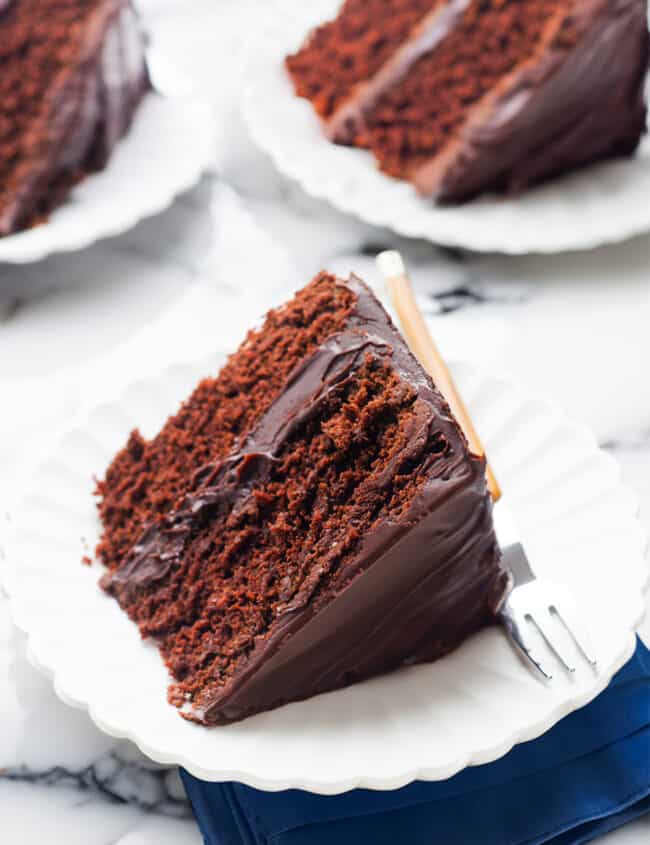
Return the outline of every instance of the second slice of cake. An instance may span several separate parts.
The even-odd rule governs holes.
[[[529,186],[599,160],[634,153],[645,130],[644,86],[648,62],[647,0],[343,0],[337,17],[311,31],[301,48],[285,60],[296,94],[311,101],[328,137],[338,143],[370,149],[385,174],[412,182],[420,195],[442,202],[463,202],[489,190],[516,194]]]
[[[406,664],[439,658],[493,619],[507,585],[494,533],[483,458],[472,454],[445,401],[414,357],[371,291],[353,275],[347,282],[322,273],[284,309],[270,314],[265,325],[251,336],[212,383],[214,417],[227,419],[222,379],[233,379],[240,363],[248,367],[251,347],[262,350],[274,336],[293,353],[289,374],[268,394],[268,361],[260,353],[258,385],[253,372],[233,401],[248,408],[248,417],[228,453],[218,453],[228,439],[216,436],[217,454],[199,472],[179,481],[177,458],[174,464],[175,493],[187,489],[168,512],[145,521],[133,546],[103,579],[103,585],[138,624],[143,636],[155,637],[174,680],[169,697],[189,719],[216,725],[346,685]],[[312,298],[345,306],[332,314],[316,343],[290,343],[309,330],[296,316]],[[102,487],[105,504],[112,496],[111,483]]]

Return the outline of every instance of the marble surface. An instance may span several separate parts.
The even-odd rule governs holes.
[[[47,452],[54,437],[99,400],[109,398],[136,377],[152,374],[171,363],[205,357],[217,348],[232,349],[255,318],[323,266],[345,274],[352,270],[376,282],[373,255],[382,246],[398,246],[407,257],[422,305],[441,349],[449,358],[472,358],[492,370],[507,371],[534,392],[553,397],[571,416],[590,424],[602,445],[620,460],[624,474],[639,496],[643,521],[650,530],[650,398],[646,370],[650,355],[650,235],[606,249],[547,258],[468,255],[403,240],[332,211],[281,178],[248,139],[237,110],[246,43],[240,24],[255,7],[255,0],[194,0],[190,7],[177,0],[142,0],[141,5],[155,43],[183,73],[189,85],[213,105],[219,131],[214,173],[164,213],[119,238],[96,245],[76,255],[62,255],[25,267],[0,266],[0,530],[7,526],[32,466]],[[1,841],[110,845],[188,845],[201,841],[176,773],[148,762],[134,747],[101,734],[84,714],[66,707],[26,659],[24,638],[11,627],[6,601],[0,596],[0,816]],[[602,839],[610,845],[640,845],[650,834],[648,819]],[[650,626],[646,618],[642,635],[650,644]]]

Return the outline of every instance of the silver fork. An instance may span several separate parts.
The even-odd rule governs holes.
[[[581,620],[570,591],[562,585],[548,582],[535,576],[520,538],[514,518],[506,502],[502,499],[494,504],[494,525],[504,564],[512,575],[512,585],[499,613],[500,619],[507,632],[512,643],[528,663],[548,681],[553,677],[548,663],[541,655],[536,646],[532,628],[536,628],[543,640],[567,672],[572,673],[576,670],[573,657],[575,650],[560,635],[561,627],[565,630],[589,664],[596,669],[597,662],[586,627]]]
[[[543,661],[535,645],[534,626],[565,669],[571,673],[575,671],[571,645],[558,634],[562,626],[587,661],[595,668],[597,664],[587,631],[581,621],[570,592],[564,587],[536,578],[527,556],[510,509],[501,497],[500,486],[487,463],[487,483],[494,500],[494,524],[504,563],[510,572],[512,585],[499,613],[502,622],[513,644],[534,671],[550,681],[552,677],[548,662]],[[401,254],[393,249],[377,255],[377,263],[404,334],[413,352],[429,372],[447,400],[464,430],[471,448],[478,454],[483,453],[482,445],[446,365],[435,345],[418,306]]]

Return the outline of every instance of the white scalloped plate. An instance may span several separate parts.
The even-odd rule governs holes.
[[[15,623],[28,634],[30,660],[54,679],[55,690],[64,701],[87,710],[98,726],[111,735],[130,738],[155,761],[180,765],[207,780],[233,779],[270,790],[296,787],[330,795],[356,786],[391,790],[415,779],[444,779],[468,765],[495,760],[515,743],[536,737],[569,712],[595,697],[635,649],[634,628],[644,613],[644,541],[631,491],[621,485],[616,463],[599,449],[589,432],[566,421],[551,404],[526,397],[507,381],[482,375],[469,364],[452,368],[510,503],[519,520],[537,572],[570,586],[592,628],[600,667],[597,674],[583,664],[570,680],[559,671],[553,683],[545,687],[517,659],[500,628],[483,631],[442,661],[408,669],[266,713],[227,727],[208,729],[185,722],[165,700],[168,677],[154,645],[142,643],[136,628],[96,584],[102,567],[80,565],[82,555],[96,543],[99,527],[91,494],[93,474],[100,473],[136,423],[151,435],[200,377],[215,368],[204,366],[169,370],[158,380],[134,384],[118,401],[97,408],[83,427],[66,435],[40,470],[16,515],[2,575]]]
[[[211,163],[214,153],[214,128],[209,109],[201,103],[180,97],[151,93],[145,98],[137,112],[129,133],[118,144],[104,170],[88,177],[75,187],[65,202],[51,214],[47,222],[28,230],[0,239],[0,262],[25,263],[39,260],[51,254],[80,250],[101,239],[118,235],[128,230],[141,220],[163,211],[178,195],[192,187]]]
[[[279,170],[297,181],[309,193],[372,224],[388,227],[403,235],[428,239],[437,243],[483,251],[496,251],[514,254],[533,252],[552,253],[567,250],[592,248],[600,244],[616,242],[650,229],[650,139],[646,139],[636,157],[593,166],[529,191],[514,199],[485,197],[457,207],[438,208],[432,201],[419,198],[410,184],[390,178],[378,171],[371,153],[330,143],[324,136],[309,102],[296,97],[284,69],[283,58],[298,47],[311,27],[335,16],[341,0],[317,0],[300,4],[279,2],[259,43],[252,49],[244,100],[244,115],[255,141],[270,154]]]

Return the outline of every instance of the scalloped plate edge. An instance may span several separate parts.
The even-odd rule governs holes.
[[[108,720],[99,716],[90,697],[82,700],[69,693],[62,678],[62,669],[52,661],[41,660],[34,651],[33,642],[37,634],[25,620],[21,619],[19,587],[12,577],[12,571],[18,564],[18,554],[13,551],[14,535],[18,528],[15,524],[6,537],[6,560],[0,568],[0,583],[8,596],[12,621],[27,637],[27,652],[29,663],[52,679],[57,696],[68,705],[87,711],[99,729],[114,737],[133,741],[148,757],[161,764],[182,766],[196,776],[206,780],[236,780],[254,787],[272,791],[290,788],[300,788],[322,794],[336,794],[355,788],[386,790],[398,788],[416,779],[439,780],[448,778],[467,766],[488,763],[506,754],[514,745],[538,737],[569,713],[593,700],[607,685],[613,676],[633,654],[635,646],[635,631],[645,614],[644,597],[650,578],[648,568],[644,569],[633,618],[629,622],[629,631],[624,648],[613,662],[599,675],[598,683],[588,690],[564,699],[543,718],[471,753],[461,755],[443,766],[424,763],[389,777],[374,778],[366,774],[341,779],[321,780],[303,777],[299,779],[260,777],[245,769],[206,768],[195,763],[178,750],[155,747],[143,740],[121,720]],[[521,402],[540,401],[537,397],[524,396],[521,390],[507,378],[496,378],[514,392]],[[616,483],[617,489],[624,490],[632,503],[631,508],[638,517],[638,499],[620,479]],[[644,556],[648,543],[646,533],[641,530],[639,554]],[[468,366],[483,379],[495,380],[473,365]],[[159,385],[165,381],[166,372],[157,378],[144,381]],[[198,366],[186,365],[189,374],[200,371]],[[88,418],[102,406],[104,402],[89,411]],[[543,402],[549,409],[556,409],[553,402]],[[576,429],[590,431],[577,423]],[[170,367],[169,372],[176,372],[178,367]],[[128,393],[129,387],[121,395]]]

